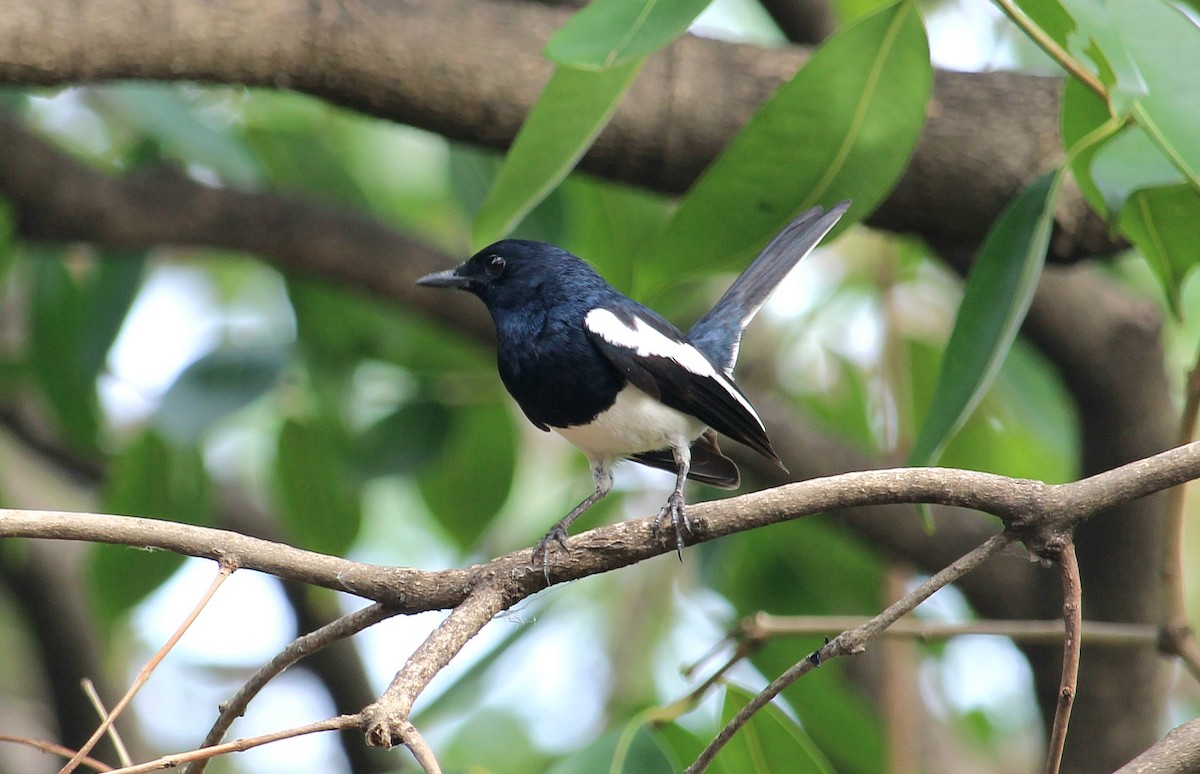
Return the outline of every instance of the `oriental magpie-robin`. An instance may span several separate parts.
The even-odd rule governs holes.
[[[733,439],[779,463],[759,416],[731,378],[743,331],[782,279],[833,227],[851,203],[844,201],[827,212],[818,207],[807,210],[781,231],[686,335],[655,312],[621,294],[580,258],[552,245],[526,240],[503,240],[485,248],[458,267],[419,278],[418,286],[461,288],[479,297],[489,310],[496,329],[498,370],[504,384],[531,422],[543,431],[554,430],[584,452],[590,463],[595,491],[549,530],[534,550],[548,575],[548,545],[554,540],[564,547],[568,526],[612,489],[614,463],[626,458],[676,473],[676,486],[658,515],[661,521],[670,517],[681,557],[685,528],[683,488],[686,478],[723,488],[737,488],[739,469],[718,449],[716,432]]]

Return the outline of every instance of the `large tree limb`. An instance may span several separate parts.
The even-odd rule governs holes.
[[[538,4],[471,0],[182,0],[149,4],[135,0],[14,0],[0,17],[0,83],[54,85],[122,79],[184,80],[296,89],[369,114],[432,130],[448,137],[500,149],[510,144],[552,67],[540,54],[543,43],[571,11]],[[970,74],[939,71],[924,133],[904,178],[868,222],[891,230],[920,233],[940,244],[974,244],[1020,187],[1060,159],[1057,122],[1060,79],[997,72]],[[583,170],[671,194],[686,189],[767,96],[805,60],[809,50],[799,47],[771,49],[686,37],[651,59],[606,129],[580,164]],[[1061,203],[1054,255],[1061,258],[1116,249],[1103,225],[1072,190]]]

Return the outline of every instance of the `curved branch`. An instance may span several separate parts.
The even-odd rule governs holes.
[[[1118,770],[1116,774],[1182,774],[1200,769],[1200,719],[1194,719],[1171,730],[1164,738]]]
[[[33,135],[11,116],[0,112],[0,190],[15,201],[20,232],[28,238],[62,241],[83,240],[115,247],[151,247],[161,245],[189,245],[221,247],[249,252],[290,273],[313,276],[364,290],[454,325],[476,339],[489,342],[494,336],[489,320],[467,299],[417,292],[415,279],[448,264],[447,256],[368,217],[330,206],[271,193],[251,193],[203,186],[168,167],[115,179],[68,156],[54,145]]]
[[[846,473],[688,506],[694,544],[767,525],[836,509],[872,504],[929,502],[967,507],[997,515],[1034,551],[1044,550],[1047,533],[1084,521],[1123,497],[1125,502],[1200,477],[1200,442],[1195,442],[1075,483],[1055,485],[973,471],[938,468],[907,468]],[[429,571],[364,564],[216,529],[144,518],[98,514],[0,509],[0,536],[100,542],[168,550],[350,593],[392,606],[405,614],[459,606],[485,579],[503,578],[508,594],[521,599],[546,586],[543,574],[530,562],[527,548],[466,569]],[[657,517],[649,516],[602,527],[568,538],[569,551],[556,553],[550,570],[555,584],[613,570],[674,550],[658,536]]]
[[[241,687],[233,698],[221,705],[219,716],[201,744],[200,748],[212,747],[218,745],[235,720],[243,715],[252,699],[275,677],[300,660],[332,644],[343,640],[398,613],[378,603],[340,617],[326,625],[296,639],[257,671]],[[202,758],[190,764],[184,774],[201,774],[205,769],[210,758]]]
[[[20,0],[0,16],[0,83],[54,85],[121,79],[187,80],[295,89],[374,115],[427,129],[457,139],[501,149],[509,145],[550,74],[551,64],[540,53],[547,38],[564,22],[571,11],[538,4],[471,0],[412,0],[390,4],[360,0],[183,0],[148,5],[137,0],[79,4],[70,0]],[[1001,73],[969,74],[939,71],[925,130],[906,174],[869,222],[886,229],[920,233],[939,243],[977,243],[1002,208],[1027,183],[1060,157],[1057,122],[1060,79]],[[761,102],[808,57],[807,48],[766,49],[685,36],[649,61],[610,123],[581,162],[582,170],[672,194],[686,189],[728,142]],[[1053,253],[1060,259],[1115,250],[1106,228],[1074,190],[1063,197]]]

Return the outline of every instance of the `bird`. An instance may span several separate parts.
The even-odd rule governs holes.
[[[816,206],[801,213],[774,237],[713,306],[685,334],[653,310],[623,295],[582,259],[559,247],[533,240],[507,239],[489,245],[455,268],[424,275],[415,284],[432,288],[458,288],[479,297],[490,313],[496,332],[498,372],[504,385],[534,427],[555,432],[582,451],[589,461],[594,491],[548,531],[532,551],[548,580],[552,542],[566,551],[569,526],[613,489],[613,465],[625,459],[676,473],[675,487],[660,510],[657,525],[674,527],[676,549],[681,560],[685,532],[692,533],[685,514],[684,485],[688,479],[731,490],[740,484],[739,469],[718,447],[717,433],[743,444],[783,467],[759,415],[732,378],[743,332],[787,273],[819,243],[851,205],[844,201],[826,211]]]

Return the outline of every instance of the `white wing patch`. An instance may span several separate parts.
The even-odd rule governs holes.
[[[717,370],[705,356],[691,344],[671,339],[634,314],[632,328],[611,311],[603,308],[595,308],[585,316],[585,325],[589,331],[599,336],[610,344],[634,351],[638,357],[654,357],[666,359],[693,374],[713,379],[724,388],[726,392],[748,411],[762,427],[762,422],[755,410],[734,386],[726,374]]]

